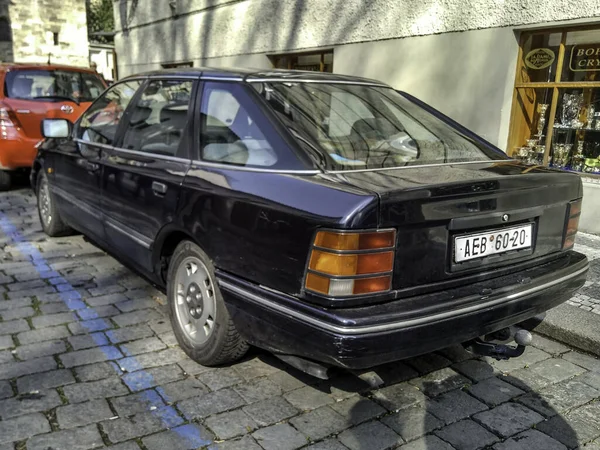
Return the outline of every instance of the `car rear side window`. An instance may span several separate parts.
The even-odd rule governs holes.
[[[258,99],[252,97],[245,86],[238,83],[205,82],[201,107],[201,159],[209,162],[267,169],[304,170],[311,168],[303,164],[281,138],[256,103]]]
[[[113,145],[115,136],[119,125],[119,121],[134,95],[141,85],[141,81],[137,80],[132,80],[117,84],[108,89],[97,101],[93,103],[90,107],[83,115],[75,131],[76,137],[85,141],[109,145]]]
[[[176,156],[188,121],[188,111],[194,82],[187,80],[156,80],[149,83],[129,115],[129,122],[123,138],[122,148],[156,154],[171,156]]]

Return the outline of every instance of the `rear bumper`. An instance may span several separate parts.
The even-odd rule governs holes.
[[[29,138],[24,137],[12,129],[11,132],[15,135],[10,135],[5,139],[0,137],[0,169],[5,170],[14,170],[14,169],[31,167],[36,156],[37,152],[37,146],[41,139]]]
[[[455,293],[445,291],[444,297],[453,299],[437,308],[419,309],[419,297],[396,300],[382,304],[345,309],[325,308],[310,305],[295,297],[252,284],[222,272],[217,273],[224,299],[238,330],[249,343],[274,352],[295,355],[333,365],[353,369],[361,369],[426,353],[470,340],[477,337],[524,321],[566,301],[585,283],[588,267],[587,257],[575,252],[568,252],[555,260],[515,275],[500,277],[467,287],[457,288]],[[487,291],[481,295],[483,285]]]

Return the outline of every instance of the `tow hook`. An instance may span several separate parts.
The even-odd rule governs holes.
[[[491,357],[497,360],[506,360],[513,357],[518,357],[523,354],[527,346],[531,345],[533,339],[532,335],[528,330],[520,329],[514,334],[514,340],[518,346],[515,347],[500,343],[488,342],[478,338],[463,344],[466,350],[477,355]]]

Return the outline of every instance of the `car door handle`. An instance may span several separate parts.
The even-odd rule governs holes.
[[[152,181],[152,189],[156,195],[160,195],[161,196],[166,194],[167,190],[167,186],[166,184],[154,181],[153,183]]]

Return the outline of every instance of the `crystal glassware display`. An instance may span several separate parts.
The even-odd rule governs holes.
[[[583,146],[584,142],[582,141],[578,141],[577,145],[577,149],[575,155],[573,155],[572,160],[572,169],[578,171],[582,171],[584,167],[585,163],[585,157],[583,154]]]
[[[595,107],[594,105],[590,105],[588,108],[587,113],[587,123],[586,128],[588,129],[592,129],[592,127],[595,115]]]
[[[563,167],[567,167],[569,165],[569,161],[571,158],[571,151],[573,147],[573,144],[565,144],[565,149],[562,164]]]
[[[537,152],[536,148],[539,142],[539,138],[531,138],[526,141],[526,145],[527,153],[523,161],[529,164],[537,164]]]
[[[579,116],[583,105],[583,94],[572,94],[564,93],[563,98],[561,117],[561,126],[568,128],[581,128],[582,124],[579,120]]]
[[[565,145],[563,144],[555,144],[554,146],[553,153],[554,167],[561,168],[563,168],[563,162],[565,154]]]
[[[600,172],[600,157],[594,158],[589,158],[589,157],[584,159],[584,166],[583,171],[586,172],[596,173]]]
[[[520,160],[523,162],[527,162],[529,155],[529,148],[527,147],[520,147],[517,153],[519,161]]]
[[[535,147],[536,153],[536,163],[542,166],[544,157],[545,151],[545,145],[538,145]]]
[[[537,132],[536,136],[539,138],[537,139],[541,138],[545,125],[546,121],[546,117],[545,116],[549,106],[549,104],[539,104],[538,109],[539,107],[539,115],[537,128]]]

